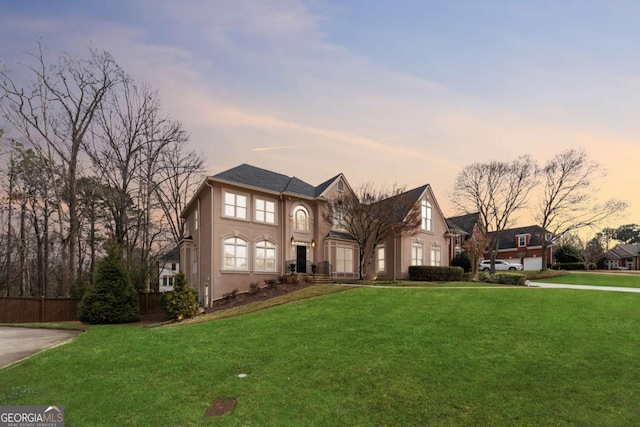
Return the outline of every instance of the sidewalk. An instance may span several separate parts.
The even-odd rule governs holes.
[[[527,286],[532,287],[549,288],[568,289],[587,290],[606,291],[621,292],[636,293],[640,293],[640,288],[622,287],[591,286],[583,285],[577,285],[561,284],[551,283],[533,282],[527,281]]]

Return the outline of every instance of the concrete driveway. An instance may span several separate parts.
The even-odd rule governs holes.
[[[41,351],[64,343],[70,340],[77,335],[83,332],[82,330],[70,330],[20,327],[0,327],[0,369],[15,363]]]

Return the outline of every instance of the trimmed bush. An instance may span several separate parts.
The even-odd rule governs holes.
[[[570,262],[566,263],[557,263],[553,264],[551,268],[555,270],[585,270],[586,266],[584,262]]]
[[[121,257],[119,249],[115,242],[107,245],[107,255],[97,264],[94,280],[94,284],[87,289],[78,307],[78,319],[84,323],[97,324],[114,324],[135,322],[140,320],[138,294],[130,279],[129,274]]]
[[[457,254],[456,254],[452,260],[451,261],[450,265],[453,266],[463,267],[465,273],[469,273],[472,269],[472,265],[470,260],[466,252],[461,252]]]
[[[431,266],[409,266],[409,278],[413,281],[429,281],[438,282],[457,281],[461,281],[465,272],[462,267]]]
[[[481,282],[490,283],[495,283],[500,284],[511,285],[524,286],[526,283],[526,275],[519,273],[497,272],[493,274],[486,272],[482,272],[479,277]]]
[[[165,313],[171,318],[179,321],[183,319],[194,317],[197,312],[197,304],[196,293],[187,284],[185,274],[181,272],[175,276],[174,283],[174,290],[163,294],[160,299],[160,302]]]

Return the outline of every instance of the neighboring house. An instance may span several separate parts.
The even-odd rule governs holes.
[[[358,279],[359,251],[355,240],[340,228],[339,222],[333,226],[323,221],[322,216],[328,200],[343,192],[352,190],[343,174],[339,174],[315,187],[299,179],[252,166],[244,164],[207,178],[182,213],[186,224],[185,237],[180,245],[180,268],[185,274],[189,285],[197,291],[201,305],[210,306],[212,301],[235,289],[242,291],[248,290],[251,283],[262,284],[265,279],[275,279],[294,270],[300,273],[311,273],[312,265],[316,266],[318,274],[328,275],[333,279]],[[405,193],[415,199],[417,208],[422,210],[423,224],[415,235],[406,237],[392,236],[377,248],[372,265],[380,278],[407,278],[409,265],[449,265],[447,225],[430,187],[426,185]]]
[[[179,271],[180,255],[180,247],[176,247],[159,259],[159,279],[158,288],[159,292],[167,292],[173,290],[174,278]]]
[[[452,259],[458,254],[464,251],[464,245],[466,241],[476,234],[484,234],[483,231],[480,220],[480,213],[474,213],[448,218],[446,219],[450,232],[451,237],[450,248],[450,258]]]
[[[640,270],[640,244],[618,244],[605,254],[606,260],[606,265],[608,269],[617,269]]]
[[[552,236],[539,226],[528,226],[504,230],[500,233],[500,239],[496,259],[504,259],[523,264],[525,270],[542,270],[542,237],[551,240]],[[547,267],[550,267],[553,261],[553,243],[547,249]],[[484,258],[489,258],[490,254],[486,253]]]

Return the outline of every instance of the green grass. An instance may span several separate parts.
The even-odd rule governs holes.
[[[640,275],[626,274],[609,274],[572,272],[563,276],[540,279],[535,281],[551,283],[572,284],[595,286],[624,287],[629,287],[640,288]]]
[[[230,318],[175,327],[145,328],[126,326],[94,326],[70,344],[50,350],[0,372],[0,401],[4,405],[64,405],[67,426],[270,426],[370,426],[375,425],[484,426],[545,425],[570,426],[635,425],[640,416],[637,398],[640,393],[640,333],[639,297],[633,294],[516,288],[476,289],[392,289],[365,287],[296,302]],[[239,401],[233,413],[217,418],[204,418],[205,410],[215,399],[234,397]]]

